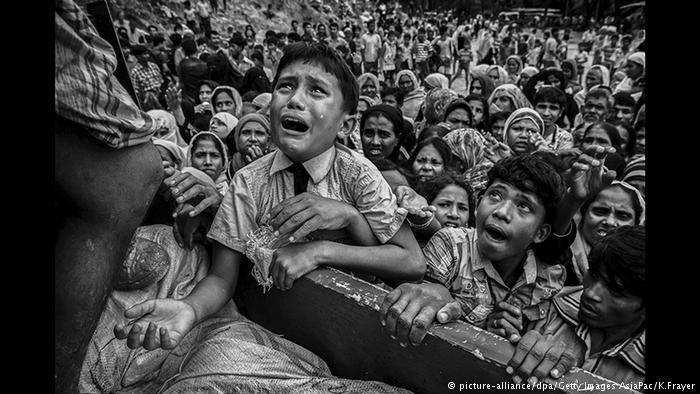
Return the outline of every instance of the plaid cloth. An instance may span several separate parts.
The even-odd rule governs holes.
[[[146,93],[152,93],[158,95],[160,87],[163,82],[163,79],[157,65],[148,61],[146,67],[139,63],[135,65],[130,74],[138,97],[143,100],[146,96]]]
[[[101,142],[113,148],[121,148],[138,145],[148,141],[155,130],[155,124],[149,116],[142,112],[124,88],[113,75],[117,65],[116,56],[113,49],[108,42],[101,38],[85,13],[71,0],[56,0],[55,5],[55,108],[56,114],[84,126],[91,135]]]

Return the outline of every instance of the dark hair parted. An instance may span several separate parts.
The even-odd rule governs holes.
[[[287,45],[284,49],[284,54],[280,60],[276,74],[272,83],[273,89],[276,88],[279,76],[286,67],[296,62],[300,62],[308,64],[312,63],[320,65],[324,70],[338,79],[340,91],[343,93],[343,104],[342,108],[349,114],[355,114],[357,109],[357,105],[359,98],[359,87],[356,79],[346,62],[338,52],[324,44],[303,42],[298,42]]]
[[[509,157],[497,162],[488,173],[488,180],[487,189],[496,181],[501,181],[519,189],[524,192],[531,192],[540,199],[545,209],[545,218],[544,223],[551,224],[553,220],[558,205],[565,191],[565,183],[563,178],[549,162],[538,156],[528,155],[518,155]]]
[[[589,265],[589,274],[601,277],[611,291],[619,293],[627,292],[633,295],[641,297],[644,302],[647,287],[646,283],[645,240],[645,226],[634,225],[636,226],[622,226],[609,233],[593,246],[588,257]]]
[[[412,166],[421,150],[428,146],[433,146],[443,160],[443,164],[446,170],[448,169],[457,170],[453,168],[452,157],[452,153],[450,148],[448,144],[440,137],[435,136],[424,140],[417,144],[417,145],[410,157],[407,164],[410,166]]]
[[[547,102],[559,105],[562,111],[562,116],[565,115],[567,103],[567,99],[565,93],[560,89],[556,87],[549,86],[545,86],[536,92],[533,99],[533,106],[541,102]]]

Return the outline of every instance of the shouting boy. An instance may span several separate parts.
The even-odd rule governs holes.
[[[489,182],[476,210],[476,228],[444,228],[437,232],[423,250],[428,266],[427,279],[433,282],[403,284],[387,295],[381,307],[381,323],[404,347],[408,342],[419,345],[433,320],[443,323],[461,316],[470,323],[517,342],[524,325],[543,318],[545,313],[542,304],[556,294],[563,286],[566,274],[564,268],[559,264],[548,265],[535,256],[531,246],[544,242],[550,234],[558,205],[564,193],[564,180],[552,166],[537,156],[526,155],[506,158],[495,164],[488,174]]]

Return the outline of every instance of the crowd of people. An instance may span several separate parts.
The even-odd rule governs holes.
[[[322,265],[351,272],[389,290],[381,309],[381,325],[403,346],[420,344],[430,325],[462,320],[518,344],[507,370],[515,381],[559,378],[574,365],[619,383],[643,382],[645,374],[645,48],[643,31],[622,34],[614,29],[587,30],[572,54],[569,31],[528,27],[482,16],[460,17],[444,14],[424,18],[378,9],[369,22],[357,24],[339,19],[301,23],[260,34],[251,26],[227,26],[224,32],[211,28],[217,14],[206,1],[194,3],[185,0],[183,14],[167,33],[153,26],[139,34],[120,13],[115,24],[140,108],[161,160],[164,176],[137,233],[169,256],[171,265],[195,253],[209,268],[193,276],[170,278],[161,284],[152,264],[138,288],[154,288],[137,299],[122,287],[108,302],[92,341],[115,347],[110,352],[162,350],[165,361],[183,347],[225,358],[242,347],[203,340],[206,325],[223,316],[242,322],[231,299],[239,276],[250,270],[262,288],[291,289],[298,278]],[[175,391],[201,387],[252,387],[248,381],[230,378],[233,366],[212,366],[190,361],[176,373],[150,373],[150,380]],[[82,388],[94,386],[102,347],[89,348],[81,380]],[[276,336],[281,353],[292,352],[312,364],[323,363]],[[346,384],[373,384],[372,391],[393,392],[394,388],[375,381]],[[241,330],[219,331],[228,341],[242,340]],[[334,382],[330,372],[320,367],[315,377]],[[129,253],[130,265],[145,261]],[[99,335],[128,341],[105,341]],[[163,241],[171,231],[174,242]],[[112,381],[112,389],[126,386]]]

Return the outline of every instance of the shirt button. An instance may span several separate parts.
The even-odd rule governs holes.
[[[474,321],[474,317],[470,315],[467,317],[467,321],[468,319],[471,323],[472,322]]]
[[[545,311],[544,309],[540,309],[540,315],[543,316],[545,315]]]

